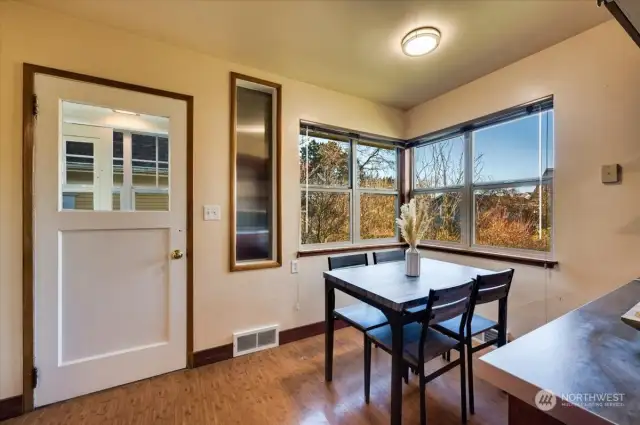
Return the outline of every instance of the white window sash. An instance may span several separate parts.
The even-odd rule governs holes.
[[[360,197],[363,193],[367,194],[396,195],[395,210],[395,217],[399,216],[399,183],[402,173],[398,166],[400,154],[396,148],[396,171],[395,188],[390,189],[368,188],[360,188],[358,178],[357,151],[358,141],[354,139],[350,141],[349,160],[349,173],[350,177],[348,186],[335,186],[313,185],[308,184],[308,180],[300,185],[301,193],[320,192],[348,193],[350,201],[349,214],[349,229],[350,237],[348,241],[331,243],[311,244],[303,244],[300,238],[300,246],[306,250],[333,248],[348,247],[363,245],[372,245],[381,244],[398,241],[399,233],[394,220],[393,226],[394,228],[394,236],[390,238],[370,239],[365,239],[361,237],[360,219]],[[303,232],[302,225],[302,220],[300,220],[300,236]],[[306,215],[308,210],[308,206],[306,210],[301,212]]]
[[[450,247],[472,251],[517,255],[546,259],[553,256],[555,226],[552,225],[552,233],[549,251],[542,251],[475,244],[475,192],[481,190],[489,190],[548,185],[550,186],[552,196],[549,202],[549,218],[553,224],[553,216],[555,191],[553,189],[554,181],[553,177],[536,177],[512,180],[480,182],[473,183],[473,130],[464,133],[464,185],[432,188],[416,188],[415,155],[412,151],[411,158],[411,198],[421,194],[452,193],[457,192],[462,194],[460,206],[460,216],[461,237],[460,242],[455,242],[432,240],[424,240],[423,243],[427,245]],[[542,166],[542,143],[541,124],[539,124],[538,131],[539,144],[538,149],[538,161],[540,171]],[[432,143],[446,142],[452,138],[446,138]],[[541,118],[544,111],[538,113]],[[538,213],[541,221],[542,214]],[[498,125],[505,125],[510,121]]]

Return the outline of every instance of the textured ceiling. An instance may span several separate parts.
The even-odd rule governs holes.
[[[529,0],[405,1],[329,0],[239,1],[146,0],[23,0],[33,4],[189,48],[235,62],[400,108],[406,109],[444,93],[610,19],[606,9],[596,7],[596,0]],[[407,31],[420,26],[436,26],[442,33],[441,45],[433,54],[417,58],[408,58],[401,53],[400,40]]]

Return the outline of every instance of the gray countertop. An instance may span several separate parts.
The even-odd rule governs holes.
[[[640,425],[640,332],[623,323],[619,317],[640,301],[640,280],[635,280],[618,289],[529,333],[514,341],[481,357],[476,364],[477,375],[505,391],[534,406],[534,397],[540,389],[549,390],[558,397],[556,406],[546,413],[569,425],[605,424],[628,425]]]

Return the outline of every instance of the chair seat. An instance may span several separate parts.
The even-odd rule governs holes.
[[[478,315],[473,315],[471,325],[471,337],[498,326],[497,322],[490,320]],[[452,319],[433,325],[431,326],[435,329],[446,334],[452,333],[458,335],[461,317],[459,316]]]
[[[437,357],[456,347],[460,342],[430,328],[427,332],[424,348],[424,358],[425,362]],[[412,323],[404,326],[403,334],[404,344],[404,358],[412,367],[418,367],[419,348],[422,325],[418,323]],[[367,333],[370,338],[373,342],[387,351],[391,353],[392,347],[392,334],[390,325],[386,325],[372,330]]]
[[[350,325],[363,332],[382,326],[388,323],[386,316],[378,309],[363,303],[360,303],[334,310],[334,316],[345,321]]]

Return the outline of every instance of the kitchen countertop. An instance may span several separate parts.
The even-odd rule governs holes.
[[[538,390],[548,390],[558,397],[556,406],[545,413],[569,425],[608,424],[625,425],[640,424],[640,332],[623,323],[620,317],[640,301],[640,280],[636,279],[606,295],[567,314],[483,356],[474,364],[476,375],[534,407]]]

